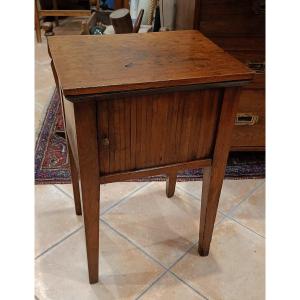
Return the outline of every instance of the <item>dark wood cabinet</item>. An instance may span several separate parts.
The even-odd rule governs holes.
[[[226,51],[247,65],[256,72],[253,82],[242,89],[240,99],[232,141],[232,150],[264,150],[265,144],[265,38],[265,0],[196,0],[195,4],[194,19],[194,28],[199,30]]]

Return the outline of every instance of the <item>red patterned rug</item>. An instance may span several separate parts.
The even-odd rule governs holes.
[[[46,113],[36,144],[35,153],[35,184],[50,184],[71,183],[67,149],[65,140],[60,133],[64,131],[62,113],[61,107],[57,91],[55,90]],[[262,178],[265,176],[265,156],[264,152],[232,152],[229,157],[225,177],[233,179]],[[202,169],[190,170],[178,174],[178,180],[183,181],[200,180],[202,177]],[[145,178],[137,181],[154,181],[165,180],[165,176],[155,176],[151,177]]]

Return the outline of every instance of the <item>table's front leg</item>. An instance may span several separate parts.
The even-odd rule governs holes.
[[[100,187],[99,182],[99,173],[98,150],[97,137],[96,104],[92,102],[82,102],[80,103],[75,103],[74,108],[76,129],[78,152],[80,175],[83,209],[85,231],[89,278],[90,283],[94,283],[98,282],[99,247],[99,219],[100,215],[99,206]]]
[[[201,203],[200,223],[199,240],[199,244],[198,251],[201,256],[206,256],[208,255],[214,227],[223,181],[229,152],[231,144],[231,140],[234,123],[234,119],[237,109],[239,94],[239,88],[226,88],[224,94],[222,104],[215,145],[213,154],[212,165],[204,169],[203,176],[203,181]]]

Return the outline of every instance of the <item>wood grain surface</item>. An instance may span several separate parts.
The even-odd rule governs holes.
[[[173,92],[163,94],[140,96],[132,96],[107,100],[98,102],[98,126],[100,174],[104,175],[166,165],[181,162],[185,162],[208,158],[212,153],[219,115],[222,93],[222,89],[212,89],[195,91]]]
[[[122,91],[204,83],[252,79],[254,73],[243,64],[225,52],[197,31],[193,30],[182,31],[128,34],[104,36],[56,36],[48,38],[49,47],[62,89],[65,95],[75,95]]]

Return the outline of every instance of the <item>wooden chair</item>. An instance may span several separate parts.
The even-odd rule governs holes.
[[[57,0],[52,0],[53,6],[54,9],[50,10],[44,10],[40,9],[40,5],[39,0],[35,0],[35,23],[36,37],[39,44],[42,40],[41,39],[40,18],[50,16],[55,17],[55,21],[57,26],[58,24],[58,17],[61,16],[69,16],[73,17],[86,16],[90,16],[92,12],[93,9],[97,11],[99,11],[100,7],[100,0],[89,0],[91,10],[59,10],[57,4]]]

